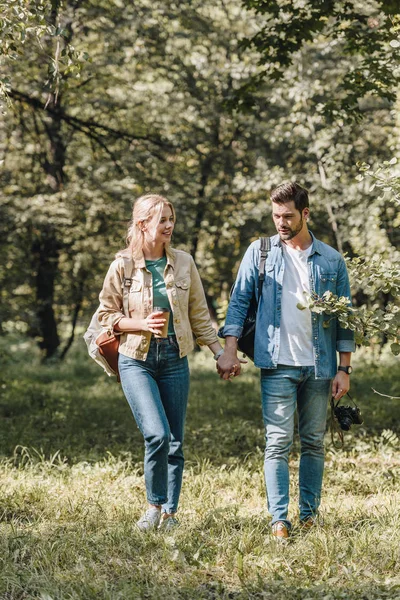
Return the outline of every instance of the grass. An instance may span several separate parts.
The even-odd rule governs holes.
[[[400,396],[400,361],[389,356],[360,355],[356,362],[352,391],[364,414],[365,424],[346,435],[345,449],[334,449],[327,435],[327,456],[323,503],[324,527],[305,533],[296,528],[290,545],[279,547],[270,537],[262,473],[263,439],[257,370],[247,366],[244,375],[232,383],[217,380],[212,359],[203,352],[191,356],[191,392],[186,433],[186,466],[180,513],[181,527],[173,535],[139,534],[133,525],[145,506],[142,467],[143,443],[118,385],[101,373],[78,346],[64,365],[40,366],[33,350],[16,346],[4,358],[7,363],[0,376],[2,428],[0,443],[0,599],[32,599],[173,599],[237,600],[252,599],[400,599],[399,554],[400,402],[373,394],[371,387],[389,395]],[[291,516],[296,524],[298,445],[296,441],[291,460]]]

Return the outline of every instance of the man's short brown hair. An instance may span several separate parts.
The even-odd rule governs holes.
[[[294,182],[284,182],[272,191],[270,196],[272,201],[278,204],[284,204],[293,201],[297,210],[301,213],[304,208],[309,208],[309,199],[307,190]]]

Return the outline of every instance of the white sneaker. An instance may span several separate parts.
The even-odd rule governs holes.
[[[139,530],[144,532],[157,529],[159,525],[161,517],[161,510],[154,507],[152,507],[147,510],[137,522],[136,525]]]

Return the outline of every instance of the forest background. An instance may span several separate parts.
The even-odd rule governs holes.
[[[99,526],[85,522],[84,500],[61,495],[44,510],[53,476],[71,478],[79,488],[84,466],[73,480],[73,465],[93,464],[93,484],[108,495],[107,478],[129,477],[140,462],[140,448],[124,455],[129,435],[123,424],[129,416],[121,412],[109,423],[111,382],[104,383],[82,355],[81,334],[96,307],[103,277],[116,251],[123,247],[134,198],[149,191],[164,194],[176,205],[177,217],[173,245],[190,251],[199,267],[214,322],[222,323],[238,263],[250,241],[274,232],[267,193],[284,180],[296,180],[311,191],[311,231],[346,255],[352,282],[354,312],[337,298],[311,299],[311,309],[337,315],[356,332],[357,342],[370,348],[360,353],[360,370],[369,374],[357,388],[371,400],[369,431],[362,429],[356,449],[332,459],[347,473],[355,454],[364,466],[379,458],[382,477],[392,485],[382,503],[382,515],[392,505],[399,476],[397,400],[400,311],[400,199],[399,142],[400,13],[396,2],[229,0],[167,2],[155,0],[44,1],[10,0],[0,3],[2,117],[0,123],[0,278],[1,388],[4,521],[13,527],[0,531],[7,554],[1,597],[137,597],[162,595],[162,582],[135,575],[139,592],[122,591],[128,583],[122,520],[118,521],[120,585],[87,549],[100,583],[92,591],[90,569],[85,571],[83,588],[72,579],[80,559],[70,554],[54,561],[54,538],[44,540],[42,528],[56,521],[57,510],[65,525],[75,520],[82,526],[70,543]],[[234,471],[253,450],[262,448],[255,374],[251,369],[236,390],[209,431],[215,382],[205,357],[193,358],[192,404],[207,390],[202,410],[194,410],[189,428],[200,456],[188,485],[195,513],[218,539],[221,521],[194,504],[199,484],[210,479],[236,490],[238,504],[249,473],[256,477],[260,466],[250,458],[240,476]],[[249,518],[239,540],[226,539],[225,562],[200,539],[189,548],[179,543],[167,576],[178,597],[193,597],[193,584],[199,597],[229,597],[223,594],[267,594],[256,552],[264,533]],[[324,584],[326,593],[349,593],[336,582],[362,572],[378,596],[394,592],[393,571],[400,558],[366,536],[386,561],[378,580],[372,573],[380,561],[360,544],[358,554],[368,556],[369,564],[343,571],[351,542],[339,551],[343,565],[337,566],[337,548],[326,548],[329,572],[298,566],[303,547],[282,558],[270,546],[271,572],[293,578],[293,598],[301,589]],[[321,532],[315,543],[309,541],[309,565],[315,564],[326,540]],[[372,473],[360,470],[365,478],[359,502],[374,493],[369,487]],[[244,432],[254,398],[254,436]],[[142,547],[143,565],[149,562],[152,541]],[[185,563],[190,563],[190,582],[177,574]],[[377,532],[381,544],[388,523],[381,519]],[[215,459],[215,444],[226,441],[225,452]],[[209,587],[201,572],[215,569]],[[229,484],[215,471],[226,465]],[[243,565],[244,555],[252,556],[249,575]],[[126,518],[127,504],[113,508]],[[131,506],[139,511],[140,489]],[[264,494],[256,479],[257,503]],[[232,410],[230,432],[223,421]],[[211,490],[207,502],[218,512]],[[74,402],[78,397],[81,415],[78,419]],[[371,393],[373,385],[388,398]],[[98,474],[103,460],[105,479]],[[44,548],[39,558],[32,548]],[[44,517],[35,531],[39,512]],[[244,394],[250,404],[240,406]]]
[[[398,263],[399,227],[398,194],[395,164],[379,174],[383,188],[372,190],[373,177],[358,183],[359,164],[372,165],[372,171],[397,158],[399,134],[397,90],[399,74],[399,24],[395,6],[383,1],[364,6],[353,3],[282,3],[249,1],[250,10],[240,2],[135,2],[134,6],[119,2],[25,2],[21,0],[4,3],[2,87],[4,110],[0,134],[1,170],[1,332],[19,331],[37,340],[45,358],[65,356],[73,340],[77,322],[85,323],[96,304],[105,271],[116,251],[123,246],[134,198],[150,190],[164,194],[174,202],[178,216],[173,244],[191,252],[200,268],[211,310],[221,319],[226,306],[228,292],[241,256],[249,242],[262,234],[273,234],[267,192],[284,180],[295,179],[310,190],[312,203],[312,227],[319,237],[353,258],[366,259],[366,269],[356,259],[353,286],[355,305],[376,306],[393,316],[383,323],[395,343],[399,323],[390,306],[399,289]],[[384,315],[378,312],[374,326],[379,329]]]

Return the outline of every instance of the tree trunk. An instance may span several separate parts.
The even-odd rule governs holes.
[[[54,288],[58,270],[59,253],[61,245],[56,227],[48,223],[34,223],[34,228],[36,232],[32,246],[33,264],[35,275],[37,305],[36,316],[40,339],[39,345],[44,351],[44,360],[53,357],[56,353],[60,343],[53,305],[54,301]],[[48,139],[47,151],[42,158],[42,167],[47,176],[47,185],[54,194],[58,194],[62,190],[64,182],[65,146],[62,137],[62,122],[59,112],[61,106],[57,105],[56,110],[49,114],[43,113],[42,120]]]
[[[205,192],[208,181],[212,171],[212,167],[214,156],[211,152],[206,159],[202,162],[201,167],[200,190],[199,188],[198,199],[199,197],[193,231],[192,242],[190,252],[195,260],[197,251],[202,222],[206,211],[207,199],[205,196]]]
[[[54,356],[60,343],[53,306],[54,294],[54,286],[58,268],[59,249],[55,233],[50,227],[37,232],[32,247],[32,253],[35,271],[36,297],[37,304],[36,313],[37,322],[40,338],[39,345],[44,351],[44,358],[45,360]]]
[[[75,329],[77,324],[79,313],[81,309],[83,300],[84,292],[84,285],[86,278],[86,274],[82,273],[76,293],[76,299],[75,306],[72,317],[72,328],[70,336],[67,342],[60,355],[60,360],[63,360],[73,343],[75,336]]]
[[[44,360],[54,357],[60,344],[53,304],[54,300],[55,283],[58,272],[59,253],[61,245],[56,227],[48,223],[34,223],[35,234],[32,245],[33,268],[35,273],[36,295],[37,306],[36,311],[36,320],[40,339],[39,345],[44,351]],[[45,131],[48,143],[44,147],[41,156],[41,165],[47,176],[47,184],[52,193],[57,194],[63,189],[64,181],[64,169],[66,157],[66,147],[63,139],[61,105],[61,100],[57,92],[49,94],[46,106],[51,105],[53,110],[47,113],[45,109],[39,109],[36,113],[42,124]],[[51,21],[54,26],[59,26],[58,15],[60,5],[60,0],[54,0],[52,4]],[[52,49],[49,43],[49,54],[52,54]]]

